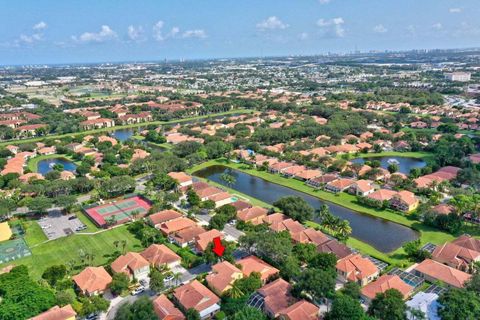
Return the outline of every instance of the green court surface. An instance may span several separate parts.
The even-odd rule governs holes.
[[[127,201],[119,202],[115,204],[115,206],[121,209],[124,209],[132,207],[137,206],[137,202],[133,200],[129,200]]]
[[[23,238],[11,240],[0,243],[0,264],[22,258],[31,255],[31,252]]]
[[[118,211],[118,209],[115,205],[112,205],[108,206],[97,209],[97,212],[102,215],[104,215],[112,213]]]

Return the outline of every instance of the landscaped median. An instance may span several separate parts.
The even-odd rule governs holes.
[[[396,212],[392,210],[377,209],[364,206],[358,202],[355,196],[345,193],[334,194],[321,190],[316,189],[299,180],[288,178],[275,174],[264,171],[259,171],[244,164],[231,162],[226,159],[218,159],[209,161],[196,166],[187,171],[190,173],[215,165],[220,165],[234,169],[258,177],[267,181],[281,185],[307,194],[328,202],[334,203],[349,209],[397,223],[412,228],[420,233],[422,245],[428,242],[436,244],[440,244],[454,239],[453,235],[441,231],[424,225],[418,221]],[[389,254],[382,253],[371,246],[361,241],[352,238],[348,242],[349,245],[365,253],[386,261],[387,262],[401,265],[405,262],[402,247]],[[236,193],[235,189],[230,192]]]

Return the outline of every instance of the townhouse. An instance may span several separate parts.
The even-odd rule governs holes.
[[[142,252],[140,254],[143,258],[149,262],[151,266],[161,270],[166,267],[170,269],[174,269],[180,265],[181,261],[181,257],[179,256],[166,246],[163,244],[152,244],[146,249]]]
[[[440,281],[449,287],[454,288],[463,288],[465,283],[471,278],[470,274],[464,272],[430,259],[426,259],[412,269],[412,273],[422,278],[427,281],[435,283],[435,282]]]
[[[395,289],[399,291],[402,295],[404,300],[408,299],[413,292],[414,288],[403,281],[399,276],[395,275],[387,275],[387,274],[380,277],[375,281],[367,284],[361,290],[361,296],[367,304],[371,302],[375,298],[377,294],[382,293],[390,289]]]
[[[143,256],[138,253],[134,252],[129,252],[124,255],[119,256],[119,257],[111,263],[111,268],[114,273],[123,273],[127,275],[130,279],[134,279],[139,280],[145,279],[149,276],[150,268],[150,263]]]
[[[98,267],[86,267],[83,271],[76,275],[72,277],[72,279],[78,289],[83,295],[88,296],[103,294],[107,289],[112,281],[112,278],[109,273],[105,270],[103,266]]]
[[[349,281],[358,283],[360,286],[364,286],[374,280],[379,275],[379,271],[373,262],[366,258],[365,258],[358,254],[353,254],[337,261],[336,268],[339,279],[344,282],[348,282]]]
[[[227,261],[222,261],[212,266],[212,272],[206,278],[208,285],[212,291],[216,294],[220,296],[230,289],[235,281],[239,279],[243,278],[243,274],[241,270]]]
[[[200,315],[201,319],[205,319],[213,317],[220,309],[220,298],[211,291],[197,280],[193,280],[193,281],[189,283],[179,287],[174,290],[173,297],[178,304],[183,310],[185,312],[189,309],[194,308]]]

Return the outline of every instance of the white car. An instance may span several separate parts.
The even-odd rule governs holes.
[[[165,277],[163,281],[166,283],[167,283],[173,280],[174,278],[174,276],[172,275],[168,275],[170,276]]]
[[[134,296],[139,294],[145,291],[145,288],[142,286],[141,286],[137,288],[131,292],[131,295],[135,295]]]

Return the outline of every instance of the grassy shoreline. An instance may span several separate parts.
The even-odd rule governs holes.
[[[168,121],[157,121],[147,122],[116,126],[107,128],[103,128],[91,130],[70,133],[62,134],[55,134],[38,137],[22,139],[16,139],[4,141],[0,142],[0,148],[11,144],[19,145],[20,144],[43,141],[49,139],[59,139],[67,137],[72,137],[93,134],[118,130],[134,128],[151,125],[163,125],[181,123],[196,120],[206,119],[225,115],[238,114],[246,114],[253,113],[255,110],[243,109],[230,110],[230,111],[200,116],[196,116]]]
[[[428,243],[441,244],[445,242],[454,240],[455,236],[434,228],[426,226],[418,221],[390,210],[379,210],[367,207],[357,202],[355,196],[343,193],[337,195],[310,187],[306,185],[301,181],[294,179],[285,178],[281,176],[250,168],[244,164],[229,162],[224,158],[219,160],[212,160],[196,166],[187,171],[190,173],[215,165],[220,165],[232,168],[268,181],[274,183],[299,191],[318,198],[324,201],[331,202],[362,214],[366,214],[403,225],[419,232],[422,244]],[[399,248],[389,253],[382,253],[366,243],[354,238],[350,238],[346,243],[360,251],[390,263],[402,266],[407,262],[403,249]],[[478,232],[472,235],[479,236]],[[315,222],[308,222],[312,225]],[[235,189],[233,192],[238,193]]]
[[[80,164],[73,160],[70,156],[61,154],[53,154],[49,155],[43,155],[37,156],[28,160],[27,164],[27,168],[32,172],[38,172],[38,165],[40,161],[51,159],[62,159],[62,158],[72,162],[78,165],[78,164]]]

